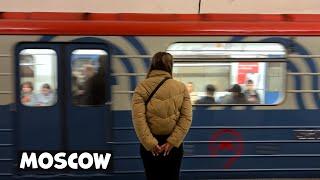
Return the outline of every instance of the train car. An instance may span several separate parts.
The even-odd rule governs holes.
[[[185,153],[181,169],[181,179],[248,178],[306,177],[320,177],[320,171],[320,89],[320,26],[319,15],[235,14],[118,14],[84,13],[40,13],[4,12],[0,15],[0,179],[24,178],[29,179],[66,179],[71,178],[86,179],[90,178],[113,179],[144,179],[142,161],[139,155],[139,144],[132,125],[131,116],[131,98],[137,84],[145,78],[152,55],[159,51],[169,51],[174,57],[173,77],[187,84],[193,104],[193,123],[184,143]],[[26,151],[52,152],[93,151],[107,151],[111,153],[111,159],[107,171],[78,170],[50,171],[34,170],[26,171],[19,169],[20,153]],[[256,96],[241,103],[232,101],[233,93],[246,93],[249,89],[249,80]],[[207,95],[205,88],[209,83],[215,87],[214,104],[202,104],[197,101]],[[88,95],[86,87],[93,87]]]

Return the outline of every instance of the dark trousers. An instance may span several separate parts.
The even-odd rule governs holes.
[[[141,144],[140,147],[140,154],[143,161],[145,172],[147,179],[148,180],[179,180],[180,170],[181,163],[183,155],[183,145],[182,145],[178,148],[173,147],[168,156],[163,156],[163,153],[158,155],[159,156],[153,156],[151,152],[146,150]],[[155,137],[158,141],[160,146],[165,143],[168,136],[155,136]]]

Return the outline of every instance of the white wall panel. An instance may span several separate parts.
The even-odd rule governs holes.
[[[0,0],[0,11],[7,11],[40,12],[50,12],[54,11],[63,12],[84,12],[125,13],[198,13],[199,0]]]
[[[278,13],[285,14],[320,14],[320,0],[201,0],[201,13],[258,13],[263,14],[267,13],[280,14]]]
[[[14,11],[37,12],[48,12],[52,11],[65,12],[94,12],[117,13],[193,13],[198,13],[199,0],[0,0],[0,11]],[[320,13],[320,0],[201,0],[201,13],[284,13]]]

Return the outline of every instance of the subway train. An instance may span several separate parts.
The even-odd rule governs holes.
[[[159,51],[166,51],[174,56],[173,77],[185,83],[188,88],[193,105],[193,122],[184,144],[184,157],[181,169],[181,179],[188,179],[312,177],[320,177],[320,89],[320,15],[294,14],[116,14],[90,13],[47,13],[1,12],[0,17],[0,179],[128,179],[144,179],[144,171],[139,152],[139,142],[133,129],[131,117],[131,99],[137,84],[145,78],[153,54]],[[88,152],[92,151],[107,152],[111,154],[110,162],[106,171],[88,170],[22,170],[19,166],[21,152]],[[209,95],[205,88],[209,85],[215,86],[215,91],[211,95],[215,102],[210,104],[201,104],[198,100]],[[250,92],[246,103],[237,103],[226,100],[233,97],[233,93],[244,94]],[[250,99],[251,92],[256,96]]]

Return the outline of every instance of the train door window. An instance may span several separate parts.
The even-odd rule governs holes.
[[[23,49],[19,54],[20,79],[21,87],[21,95],[20,100],[23,105],[28,106],[36,107],[47,106],[53,106],[57,101],[57,55],[55,51],[50,49]]]
[[[252,104],[257,105],[274,105],[278,104],[284,99],[285,91],[285,71],[286,67],[285,60],[286,51],[282,45],[277,43],[177,43],[170,45],[167,51],[173,55],[175,59],[173,71],[173,77],[185,83],[189,92],[193,104],[198,105],[210,104],[231,105],[245,104],[246,105]]]
[[[83,106],[81,105],[87,106],[104,105],[106,102],[106,64],[107,54],[104,50],[94,49],[79,49],[72,52],[71,60],[72,72],[71,86],[72,92],[72,101],[74,105]]]

